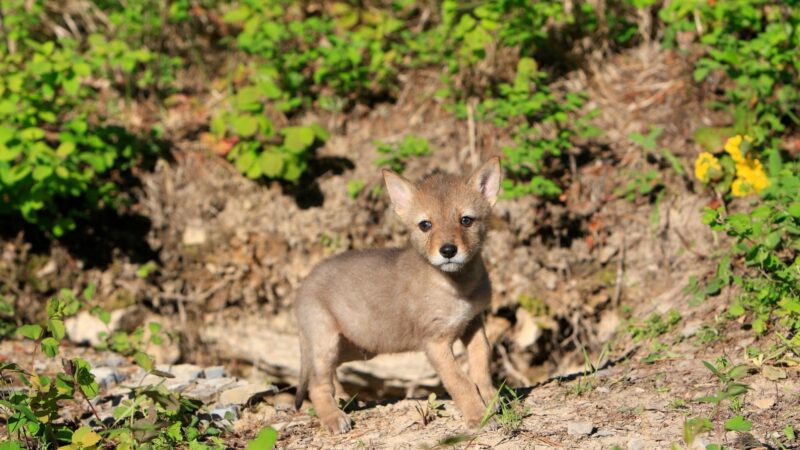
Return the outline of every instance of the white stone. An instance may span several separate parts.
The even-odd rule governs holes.
[[[584,421],[576,421],[572,422],[568,422],[567,427],[567,433],[571,436],[587,436],[591,434],[594,428],[592,422]]]

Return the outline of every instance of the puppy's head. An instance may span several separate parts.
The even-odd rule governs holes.
[[[395,211],[410,229],[412,245],[433,265],[446,272],[456,272],[462,269],[480,250],[488,225],[489,216],[500,189],[501,171],[498,157],[487,161],[467,179],[447,174],[434,174],[414,184],[397,174],[388,170],[383,171],[385,183]]]

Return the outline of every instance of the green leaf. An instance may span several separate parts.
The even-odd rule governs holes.
[[[728,371],[727,375],[729,379],[734,380],[738,379],[744,376],[748,373],[749,367],[745,364],[740,364],[735,366]]]
[[[17,328],[16,333],[21,335],[27,338],[32,340],[36,340],[40,338],[42,334],[43,330],[40,325],[31,324],[27,324]]]
[[[241,22],[245,20],[249,17],[251,12],[249,8],[244,5],[240,6],[227,12],[223,16],[223,22],[230,23]]]
[[[262,173],[268,177],[275,178],[279,176],[282,172],[284,167],[284,158],[275,151],[267,150],[262,152],[258,159],[258,163],[261,169]]]
[[[52,358],[56,356],[58,352],[59,342],[55,339],[51,337],[47,337],[41,341],[41,349],[47,356]]]
[[[247,172],[256,160],[255,152],[251,151],[246,151],[236,160],[235,165],[238,171],[242,173]]]
[[[88,302],[89,301],[93,298],[96,289],[96,285],[94,282],[90,282],[83,291],[82,294],[83,299]]]
[[[688,445],[692,444],[697,436],[698,435],[713,429],[713,424],[706,418],[698,417],[689,419],[684,422],[683,436],[684,442]]]
[[[246,86],[238,91],[236,95],[236,105],[240,110],[254,112],[258,111],[262,109],[261,98],[261,92],[256,86]]]
[[[752,427],[752,422],[745,419],[742,415],[738,415],[725,422],[724,426],[726,430],[733,431],[745,432],[749,431]]]
[[[791,215],[796,218],[800,218],[800,202],[797,202],[790,204],[787,209],[787,212]]]
[[[246,449],[249,450],[271,450],[277,441],[278,433],[274,428],[267,426],[260,431],[252,441],[248,442]]]
[[[733,128],[727,127],[700,127],[694,134],[694,140],[708,152],[715,153],[721,151],[728,137],[732,136],[734,132]]]
[[[310,127],[300,126],[292,126],[290,127],[286,127],[281,130],[281,133],[285,136],[284,147],[292,153],[301,153],[311,146],[315,139],[315,133]]]
[[[145,353],[141,351],[137,351],[133,357],[136,364],[146,371],[150,372],[153,368],[153,362],[151,358]]]
[[[32,175],[35,180],[40,181],[50,176],[53,172],[53,168],[50,166],[42,166],[40,165],[35,168]]]
[[[330,134],[324,127],[316,123],[309,126],[312,130],[317,139],[321,141],[326,141],[330,138]]]
[[[706,361],[703,361],[703,365],[709,370],[717,377],[720,379],[723,379],[723,376],[716,367],[710,363]]]
[[[50,319],[47,323],[47,327],[52,335],[56,340],[60,340],[64,338],[65,334],[65,326],[63,321],[59,319]]]
[[[233,128],[236,134],[242,137],[249,137],[254,135],[258,130],[258,122],[256,118],[250,115],[241,115],[233,118],[232,123]]]
[[[76,147],[74,142],[62,142],[56,150],[56,155],[60,158],[65,158],[70,155],[75,151]]]
[[[18,441],[8,441],[0,443],[0,450],[22,450],[22,444]]]
[[[82,426],[75,431],[72,436],[71,442],[76,445],[80,445],[80,448],[85,448],[93,446],[99,442],[102,438],[99,434],[93,431],[90,427],[86,426]]]

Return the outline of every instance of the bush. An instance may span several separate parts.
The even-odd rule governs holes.
[[[242,27],[236,38],[236,47],[253,59],[237,68],[237,78],[241,79],[227,100],[226,105],[213,119],[210,130],[217,140],[224,140],[233,144],[228,157],[241,172],[252,178],[266,177],[295,183],[305,171],[316,143],[324,142],[329,136],[321,126],[278,126],[270,117],[287,117],[313,106],[332,111],[348,108],[357,102],[381,96],[395,85],[397,53],[391,48],[391,38],[404,24],[382,9],[365,9],[342,3],[323,5],[315,14],[295,2],[276,0],[266,2],[245,0],[225,14],[224,21]]]
[[[120,43],[106,42],[98,36],[89,36],[89,48],[82,52],[82,44],[70,38],[53,39],[42,33],[37,33],[42,6],[36,4],[28,11],[21,0],[4,3],[4,14],[7,39],[0,41],[0,200],[0,215],[20,217],[33,225],[58,237],[76,228],[76,220],[87,215],[93,210],[109,207],[114,209],[124,200],[119,187],[124,177],[141,159],[144,154],[155,151],[155,146],[139,140],[121,128],[99,117],[98,111],[92,107],[95,91],[84,82],[93,77],[103,77],[108,69],[119,67],[129,75],[138,69],[138,63],[148,60],[150,54],[147,50],[132,51]]]
[[[696,34],[704,53],[695,64],[694,79],[701,82],[714,73],[724,74],[731,83],[725,92],[736,120],[736,131],[754,137],[758,144],[800,125],[800,36],[797,30],[800,25],[800,1],[757,0],[745,2],[732,0],[706,1],[681,0],[671,2],[661,10],[660,16],[665,23],[664,41],[667,46],[675,47],[680,33]]]

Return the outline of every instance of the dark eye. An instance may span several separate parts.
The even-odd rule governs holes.
[[[468,216],[462,216],[460,220],[460,224],[465,227],[467,227],[471,226],[474,220],[472,217]]]
[[[431,222],[427,220],[422,220],[424,221],[419,222],[418,226],[421,231],[425,232],[429,231],[432,227],[432,223]]]

